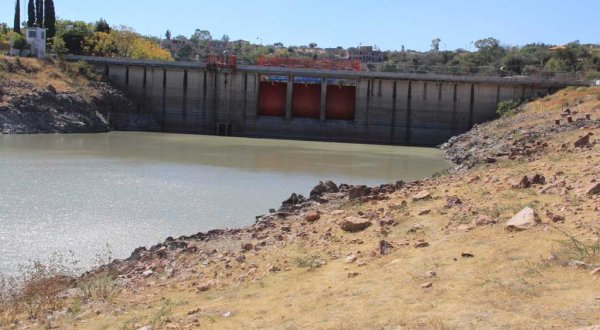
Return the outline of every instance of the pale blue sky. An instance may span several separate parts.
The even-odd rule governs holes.
[[[442,38],[441,49],[469,48],[472,41],[491,36],[498,38],[505,44],[518,45],[534,42],[561,44],[578,39],[583,43],[600,43],[600,0],[496,0],[456,0],[452,1],[430,0],[415,1],[393,0],[368,1],[362,0],[304,0],[300,1],[284,0],[147,0],[143,1],[121,0],[55,0],[57,15],[62,18],[94,21],[103,16],[111,25],[126,24],[141,33],[162,36],[167,29],[171,29],[174,35],[183,34],[189,37],[196,28],[209,29],[217,39],[226,33],[232,38],[269,43],[282,42],[287,45],[297,45],[315,42],[323,47],[350,46],[374,44],[384,49],[400,49],[403,44],[409,49],[426,50],[430,48],[431,40],[437,37]],[[15,0],[0,0],[0,22],[6,22],[12,25]],[[26,16],[26,0],[21,0],[23,20]]]

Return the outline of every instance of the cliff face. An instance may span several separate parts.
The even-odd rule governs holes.
[[[160,130],[160,127],[152,117],[135,111],[137,107],[122,93],[99,79],[92,68],[80,63],[73,64],[49,60],[45,61],[0,57],[0,133],[7,134],[56,133],[83,133],[106,132],[112,129],[121,130]]]

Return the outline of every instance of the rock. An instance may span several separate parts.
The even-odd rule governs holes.
[[[433,287],[433,283],[431,282],[427,282],[429,283],[426,283],[422,285],[421,286],[422,289],[426,289],[431,288]]]
[[[429,214],[430,212],[431,214],[431,210],[430,209],[427,209],[419,211],[418,215],[420,216]]]
[[[587,195],[592,196],[596,195],[600,195],[600,180],[599,182],[592,184],[587,190]]]
[[[352,263],[357,260],[357,256],[353,254],[351,255],[350,255],[345,259],[346,263]]]
[[[474,224],[477,226],[482,226],[493,225],[497,223],[498,222],[494,219],[486,215],[480,215],[474,220]]]
[[[269,273],[270,272],[280,272],[281,270],[281,268],[280,267],[276,265],[273,265],[268,268]]]
[[[556,223],[559,222],[565,222],[565,217],[563,216],[558,215],[553,213],[547,210],[546,215],[551,221]]]
[[[437,277],[437,273],[434,271],[428,271],[423,274],[423,277],[428,278],[432,278]]]
[[[425,191],[420,191],[420,192],[414,195],[413,194],[412,200],[415,201],[419,201],[429,199],[431,198],[431,194],[429,191],[423,190]]]
[[[355,217],[348,217],[344,219],[344,221],[340,224],[341,229],[347,232],[359,232],[364,230],[372,225],[371,221],[367,219]]]
[[[309,222],[314,222],[320,219],[320,215],[318,211],[311,211],[305,214],[305,220]]]
[[[517,180],[513,181],[512,186],[513,188],[518,189],[518,188],[523,189],[529,188],[531,186],[531,182],[530,182],[528,177],[527,176],[523,176],[520,180]]]
[[[594,135],[591,132],[580,138],[574,143],[574,146],[577,148],[581,148],[588,147],[590,144],[590,137]]]
[[[567,265],[570,267],[576,268],[579,269],[584,269],[588,267],[588,265],[584,262],[577,260],[570,260]]]
[[[428,247],[429,245],[429,243],[423,240],[420,240],[416,242],[414,246],[416,247],[414,248],[421,248]]]
[[[137,329],[138,330],[154,330],[154,328],[150,326],[146,326],[142,327]]]
[[[325,181],[327,182],[319,182],[319,184],[312,189],[310,193],[310,199],[316,199],[325,193],[335,193],[339,192],[339,188],[334,182],[330,181]]]
[[[304,196],[294,193],[288,198],[288,199],[282,202],[282,206],[286,207],[287,206],[293,206],[301,204],[307,201],[306,200],[304,197]]]
[[[367,186],[363,185],[359,186],[355,186],[349,189],[349,199],[352,200],[360,199],[361,198],[369,195],[371,191],[370,190]]]
[[[546,180],[544,176],[539,174],[536,174],[529,178],[530,183],[533,185],[544,185],[546,182]]]
[[[474,254],[467,252],[463,252],[461,255],[462,258],[474,258]]]
[[[335,210],[331,212],[331,215],[336,216],[342,215],[346,213],[346,211],[342,210]]]
[[[243,243],[241,247],[243,251],[250,251],[254,248],[253,244],[249,243]]]
[[[541,221],[536,211],[529,207],[527,207],[521,211],[506,223],[505,229],[509,231],[518,231],[527,230],[532,228],[541,222]]]
[[[492,164],[493,164],[497,162],[496,158],[491,157],[487,157],[485,161],[487,162],[485,163]]]
[[[598,268],[594,269],[592,272],[591,270],[591,275],[593,276],[600,275],[600,268]]]
[[[393,249],[393,245],[389,242],[384,240],[381,240],[379,246],[379,253],[382,255],[386,255],[390,252],[389,251]]]
[[[52,94],[55,95],[57,94],[57,90],[56,89],[53,85],[49,84],[46,89]]]
[[[200,292],[205,292],[209,290],[210,290],[210,285],[208,284],[204,284],[200,286],[196,289]]]
[[[142,273],[143,277],[149,277],[153,275],[155,273],[151,270],[147,270]]]
[[[347,276],[349,278],[354,278],[360,275],[360,273],[356,272],[350,272],[352,273],[348,273]]]
[[[453,196],[448,198],[446,204],[446,208],[452,208],[463,204],[462,200],[458,197],[457,196]]]

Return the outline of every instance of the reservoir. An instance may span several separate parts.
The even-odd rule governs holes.
[[[276,208],[293,192],[309,195],[310,190],[321,180],[332,180],[337,183],[376,185],[404,180],[408,181],[427,177],[450,166],[439,150],[426,148],[311,142],[132,132],[113,132],[104,134],[48,135],[0,135],[0,273],[11,274],[21,265],[33,260],[47,261],[54,253],[65,254],[71,251],[84,269],[93,265],[96,256],[110,250],[114,258],[127,258],[136,247],[157,244],[169,236],[176,237],[219,228],[232,228],[253,225],[256,216],[267,213],[270,208]]]

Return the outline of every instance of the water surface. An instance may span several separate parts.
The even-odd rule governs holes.
[[[293,192],[307,194],[319,180],[330,179],[338,183],[377,185],[383,183],[423,178],[450,165],[436,149],[421,148],[217,137],[171,134],[114,132],[105,134],[0,136],[0,269],[0,273],[11,273],[28,260],[46,260],[54,253],[72,251],[83,267],[89,267],[97,255],[109,245],[114,257],[127,257],[135,247],[155,244],[170,236],[188,235],[216,228],[247,226],[254,222],[255,217],[277,206]]]

